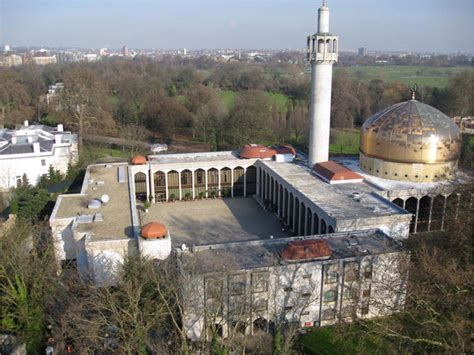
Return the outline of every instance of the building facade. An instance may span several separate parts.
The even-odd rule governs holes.
[[[41,176],[47,174],[50,166],[64,174],[67,172],[68,165],[77,162],[78,156],[77,139],[77,135],[71,133],[64,130],[61,124],[54,128],[42,125],[30,125],[26,120],[24,125],[18,129],[13,130],[7,129],[0,130],[0,188],[3,190],[8,190],[15,187],[21,182],[23,175],[26,175],[31,184],[36,184]]]

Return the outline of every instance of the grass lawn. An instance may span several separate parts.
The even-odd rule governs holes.
[[[344,326],[344,329],[338,331],[338,334],[335,333],[335,328],[331,327],[314,328],[305,335],[302,335],[299,340],[303,354],[314,355],[325,355],[342,354],[346,355],[353,354],[386,354],[388,351],[388,345],[378,338],[367,336],[354,326]],[[341,335],[343,332],[344,336]]]
[[[398,81],[406,85],[411,85],[416,84],[420,86],[428,86],[442,88],[447,86],[450,77],[465,70],[474,70],[474,67],[437,67],[390,65],[382,66],[359,66],[340,68],[335,69],[338,70],[345,69],[346,70],[355,77],[368,81],[375,79],[381,79],[393,82],[394,81]]]
[[[290,98],[284,94],[278,93],[265,92],[265,94],[269,99],[271,104],[276,104],[279,112],[286,112],[286,106]],[[220,93],[222,99],[229,109],[234,105],[238,92],[233,91],[229,90],[221,90]]]
[[[330,154],[339,155],[359,155],[360,134],[360,130],[358,129],[351,131],[345,131],[333,129],[331,130],[330,149]]]

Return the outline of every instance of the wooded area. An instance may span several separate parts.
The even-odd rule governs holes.
[[[134,140],[171,142],[178,136],[209,144],[213,150],[236,148],[249,142],[305,144],[307,137],[310,78],[302,60],[292,64],[275,60],[264,63],[221,63],[205,58],[189,59],[167,57],[159,61],[137,58],[133,60],[107,59],[96,63],[40,66],[24,66],[0,70],[0,120],[6,125],[21,123],[26,119],[52,124],[63,121],[67,128],[79,132],[105,135]],[[343,68],[336,68],[333,81],[332,110],[332,127],[346,129],[358,127],[372,114],[390,105],[409,98],[409,88],[399,82],[375,78],[368,81],[362,71],[352,72]],[[436,107],[450,116],[466,116],[474,114],[474,70],[468,69],[451,77],[446,88],[420,86],[416,95],[419,100]],[[45,99],[48,86],[63,81],[66,89],[52,97],[48,106]]]

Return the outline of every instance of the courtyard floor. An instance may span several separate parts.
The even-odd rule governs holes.
[[[188,246],[264,239],[284,237],[288,237],[287,232],[283,231],[280,222],[274,214],[263,210],[261,206],[252,198],[236,197],[238,198],[214,199],[190,201],[181,201],[166,203],[157,203],[152,206],[147,214],[141,213],[142,225],[152,221],[157,221],[164,224],[170,232],[172,242],[174,246],[179,246],[184,243]]]

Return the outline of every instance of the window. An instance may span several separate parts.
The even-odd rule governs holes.
[[[283,288],[284,292],[291,292],[293,290],[292,287],[288,286]]]
[[[222,299],[212,299],[208,298],[206,301],[206,309],[209,313],[209,315],[216,316],[221,316],[223,313],[223,308]]]
[[[370,279],[372,278],[372,274],[373,268],[372,270],[372,265],[367,265],[364,269],[364,278],[366,279]]]
[[[345,278],[344,276],[345,281],[350,282],[356,281],[359,277],[359,267],[358,263],[350,262],[352,263],[347,263],[344,265],[345,271]]]
[[[268,274],[266,273],[254,273],[251,275],[252,291],[256,293],[259,292],[264,292],[268,291]]]
[[[337,291],[335,290],[330,290],[325,292],[324,291],[323,298],[324,302],[332,302],[336,300],[337,298]]]
[[[306,274],[301,278],[306,279],[310,279],[311,277],[311,275],[310,274]]]
[[[77,270],[77,259],[67,259],[61,261],[61,266],[62,270]]]
[[[363,297],[366,298],[370,297],[371,291],[370,287],[369,289],[367,289],[363,290]]]
[[[246,279],[245,275],[235,275],[237,276],[233,276],[229,277],[230,291],[230,295],[233,296],[238,295],[242,295],[245,293]]]
[[[216,298],[221,299],[223,288],[223,280],[218,278],[209,278],[205,280],[206,293],[206,297],[209,298]]]
[[[310,292],[304,292],[306,293],[302,293],[301,296],[303,298],[308,298],[312,295],[311,294]]]
[[[41,165],[44,166],[46,166],[46,160],[44,159],[41,160]]]
[[[285,312],[286,310],[287,312],[292,310],[293,308],[293,306],[289,305],[287,306],[285,306],[284,308]]]
[[[330,320],[334,320],[336,315],[336,310],[331,308],[323,311],[322,319],[325,320],[329,321]]]
[[[339,277],[337,270],[337,265],[325,265],[324,268],[324,283],[326,284],[330,284],[337,283],[338,275]]]
[[[310,311],[303,311],[301,314],[301,316],[305,316],[310,315]]]
[[[367,302],[366,304],[362,305],[361,308],[361,314],[363,315],[367,315],[369,312],[369,306]]]

